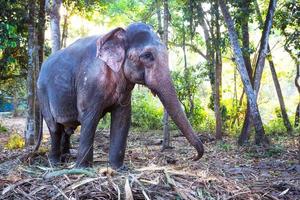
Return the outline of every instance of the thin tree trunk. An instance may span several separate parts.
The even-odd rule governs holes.
[[[33,0],[29,0],[28,3],[29,14],[28,25],[28,63],[27,84],[27,94],[28,92],[27,101],[28,105],[27,114],[27,118],[25,132],[25,141],[26,145],[33,145],[34,143],[34,108],[35,102],[34,104],[35,97],[34,99],[35,94],[34,87],[34,74],[36,50],[35,45],[35,1]]]
[[[220,19],[218,7],[219,7],[217,0],[214,5],[214,10],[216,18],[216,41],[215,50],[216,54],[215,63],[215,90],[214,107],[216,123],[216,139],[221,141],[222,137],[222,127],[221,108],[220,103],[221,99],[222,83],[222,60],[220,46],[220,42],[221,38],[220,33],[220,23],[219,25]]]
[[[235,61],[237,62],[238,67],[245,90],[245,91],[247,95],[251,113],[252,118],[257,135],[260,136],[264,137],[263,139],[260,138],[255,140],[256,144],[267,144],[270,142],[266,139],[265,134],[265,133],[262,122],[258,107],[256,101],[256,96],[251,85],[251,82],[246,68],[241,49],[238,42],[238,38],[234,28],[234,24],[232,19],[228,11],[225,3],[223,0],[219,0],[219,3],[228,29],[231,45],[234,52]]]
[[[184,23],[182,25],[183,36],[182,45],[184,65],[184,76],[186,83],[187,88],[186,88],[188,92],[188,98],[190,106],[189,110],[185,110],[187,114],[187,117],[189,117],[193,114],[194,108],[194,104],[191,91],[190,92],[190,87],[188,73],[187,64],[186,47],[186,33]]]
[[[159,0],[155,0],[156,4],[156,11],[158,23],[158,33],[161,39],[163,39],[163,35],[162,24],[161,15],[160,4]]]
[[[215,36],[214,31],[214,23],[211,23],[211,26],[209,28],[204,19],[204,11],[200,2],[197,6],[198,18],[198,22],[201,27],[202,27],[204,35],[206,47],[206,54],[207,62],[209,70],[209,76],[212,92],[213,102],[214,106],[213,107],[215,115],[216,123],[216,139],[221,139],[222,137],[222,122],[220,110],[220,97],[221,71],[221,56],[220,51],[218,52],[219,47],[215,48],[212,47],[215,46],[219,46],[214,41],[218,39],[219,38],[214,38]],[[212,17],[211,21],[216,21],[217,16],[214,15],[218,15],[218,4],[215,8],[214,6],[216,5],[210,4],[212,5],[212,9],[216,9],[212,13]],[[217,78],[219,79],[217,83]],[[215,31],[218,32],[218,30]]]
[[[272,56],[271,51],[270,45],[268,45],[268,52],[269,56],[267,56],[268,62],[269,60],[269,64],[271,71],[273,80],[277,94],[280,106],[282,118],[285,126],[289,134],[293,131],[293,129],[289,119],[286,111],[282,93],[281,90],[280,84],[278,80],[276,72],[275,67]],[[261,27],[263,24],[262,16],[261,15],[257,1],[258,0],[254,1],[255,9],[255,11],[257,12],[258,20]]]
[[[59,8],[61,7],[62,1],[63,0],[53,0],[52,3],[50,13],[50,17],[51,35],[52,49],[52,53],[56,52],[57,51],[61,48],[60,41],[61,41],[60,32],[60,19]]]
[[[168,0],[163,0],[164,15],[163,18],[163,42],[168,49],[168,31],[169,15]],[[169,148],[170,148],[170,140],[169,123],[169,117],[167,112],[165,108],[164,110],[163,125],[163,129],[164,137],[162,150]]]
[[[299,83],[300,79],[300,62],[298,61],[297,60],[296,67],[297,67],[296,71],[295,84],[297,88],[299,97],[299,102],[296,109],[295,115],[295,119],[294,126],[295,128],[299,126],[300,122],[300,87]],[[299,145],[300,147],[300,143],[299,141]],[[300,150],[299,153],[300,155]]]
[[[14,110],[13,111],[13,117],[17,117],[18,115],[18,109],[17,109],[19,102],[18,96],[16,90],[14,90],[13,97],[13,106]]]
[[[289,134],[291,134],[293,129],[288,117],[285,106],[283,97],[282,92],[280,85],[275,68],[272,58],[271,53],[269,54],[268,59],[270,68],[273,80],[277,94],[281,110],[281,112],[284,124]],[[268,47],[269,53],[270,51],[270,49]]]
[[[268,44],[268,53],[267,60],[268,60],[272,75],[273,80],[277,94],[281,110],[282,116],[284,123],[285,126],[289,134],[291,134],[292,130],[292,126],[289,120],[286,110],[283,97],[281,90],[280,84],[278,79],[277,76],[274,63],[273,62],[272,54],[271,53],[270,47]],[[259,7],[257,1],[254,1],[255,7],[256,13],[257,11],[258,19],[261,27],[263,24],[263,22]]]
[[[63,28],[61,42],[61,48],[65,48],[66,46],[67,39],[68,35],[68,24],[69,26],[68,22],[69,23],[68,21],[69,17],[69,13],[66,13],[63,18],[64,20],[63,24]]]

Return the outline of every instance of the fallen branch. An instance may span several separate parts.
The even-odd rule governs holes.
[[[66,174],[82,174],[86,175],[90,177],[95,177],[96,175],[96,173],[90,170],[82,169],[62,169],[64,170],[60,170],[46,173],[46,176],[45,174],[44,179],[48,179],[53,177],[62,176]]]

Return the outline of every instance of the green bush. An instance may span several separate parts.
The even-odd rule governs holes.
[[[277,118],[275,119],[274,119],[265,124],[265,128],[266,134],[271,135],[282,135],[287,134],[287,131],[284,125],[282,118]]]
[[[140,89],[134,91],[133,93],[132,102],[132,127],[144,130],[153,130],[160,129],[162,128],[163,108],[161,104],[158,99],[155,99],[148,89],[144,88],[138,88]]]

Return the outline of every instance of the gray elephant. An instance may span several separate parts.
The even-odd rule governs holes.
[[[127,138],[131,120],[131,93],[136,83],[147,86],[160,100],[175,123],[189,142],[197,151],[197,155],[194,160],[200,159],[204,151],[203,145],[199,138],[195,135],[189,122],[179,103],[170,75],[168,64],[168,53],[166,48],[161,42],[151,27],[143,23],[133,23],[125,29],[117,28],[102,36],[95,36],[79,39],[68,47],[53,54],[43,63],[37,84],[37,93],[42,113],[50,132],[51,138],[51,149],[49,155],[51,162],[56,163],[61,162],[61,154],[69,152],[69,132],[81,124],[80,141],[76,163],[76,167],[88,167],[92,165],[93,159],[93,142],[96,128],[99,121],[107,112],[111,113],[109,160],[112,167],[116,169],[123,166]],[[40,137],[36,149],[38,149],[42,135],[40,130]]]

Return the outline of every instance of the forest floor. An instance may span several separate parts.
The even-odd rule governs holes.
[[[177,132],[172,132],[172,148],[161,152],[161,143],[162,135],[161,131],[137,132],[131,132],[128,141],[128,145],[125,160],[128,170],[124,171],[114,171],[107,165],[108,155],[109,131],[97,130],[94,146],[94,168],[83,170],[74,168],[76,150],[78,146],[79,134],[75,133],[72,137],[73,149],[67,163],[58,168],[54,168],[49,164],[47,155],[49,144],[48,138],[44,136],[44,142],[38,153],[33,153],[30,147],[16,150],[9,150],[4,147],[12,133],[16,132],[22,135],[25,122],[24,118],[0,118],[0,123],[9,129],[5,132],[0,132],[0,199],[193,199],[268,199],[272,200],[283,199],[300,199],[300,166],[297,159],[297,137],[278,137],[272,141],[273,145],[267,149],[251,146],[241,148],[236,145],[235,139],[226,137],[223,142],[216,142],[210,135],[199,133],[199,135],[205,143],[205,154],[198,162],[190,159],[196,151],[188,143],[186,139]]]

